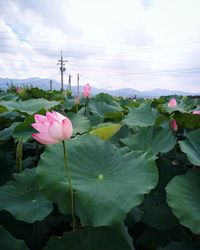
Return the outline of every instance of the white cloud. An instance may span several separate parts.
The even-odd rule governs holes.
[[[199,52],[200,40],[200,17],[198,11],[200,7],[200,0],[109,0],[87,0],[83,1],[79,0],[32,0],[28,1],[22,0],[1,0],[0,5],[0,77],[22,78],[35,76],[53,78],[59,81],[59,69],[56,64],[60,54],[60,50],[63,50],[64,57],[68,59],[65,80],[68,73],[73,74],[74,84],[77,71],[81,76],[81,83],[89,82],[96,87],[118,88],[125,87],[132,87],[139,90],[143,90],[156,88],[181,89],[195,92],[200,92],[198,80],[200,74],[197,70],[191,71],[181,71],[181,69],[200,68]]]

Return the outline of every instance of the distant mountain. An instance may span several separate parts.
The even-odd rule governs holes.
[[[28,85],[28,86],[33,85],[35,87],[41,88],[46,90],[49,89],[50,85],[50,79],[44,79],[36,77],[32,77],[34,78],[20,79],[16,79],[4,78],[0,78],[0,88],[3,89],[7,89],[9,84],[10,85],[12,84],[21,87]],[[58,81],[53,80],[53,87],[58,90],[60,87],[60,83],[56,82]]]
[[[130,88],[123,88],[114,90],[102,89],[98,89],[94,87],[92,87],[92,95],[95,95],[102,92],[107,93],[113,96],[134,97],[134,96],[141,97],[155,97],[171,95],[200,95],[200,93],[194,93],[179,91],[175,91],[164,89],[155,89],[148,91],[140,91]],[[31,85],[35,87],[41,88],[47,91],[50,87],[50,79],[44,79],[36,77],[32,77],[34,78],[20,79],[0,78],[0,89],[7,89],[9,85],[13,84],[17,86],[24,86],[28,85],[29,86]],[[60,89],[60,82],[53,80],[53,89],[58,90]],[[77,86],[72,86],[72,91],[73,95],[76,95],[77,90]],[[80,94],[82,91],[83,86],[80,86]],[[66,84],[64,87],[66,88]]]

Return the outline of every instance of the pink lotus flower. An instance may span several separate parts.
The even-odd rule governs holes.
[[[177,103],[175,98],[172,98],[168,103],[168,107],[172,108],[177,106]]]
[[[79,96],[76,96],[75,99],[75,105],[78,105],[80,101],[79,100]]]
[[[91,88],[88,82],[83,88],[83,95],[85,98],[89,98],[90,96]]]
[[[172,130],[176,132],[178,130],[178,126],[175,119],[173,119],[170,121],[170,125],[172,129]]]
[[[194,114],[200,115],[200,110],[196,110],[191,113]]]
[[[16,92],[19,93],[20,91],[20,87],[17,86],[16,88]]]
[[[32,134],[32,137],[41,143],[46,145],[49,144],[55,144],[63,140],[68,139],[71,137],[73,130],[72,124],[70,120],[66,117],[59,113],[55,111],[52,111],[52,113],[47,111],[46,116],[38,114],[34,114],[35,123],[31,124],[33,128],[37,130],[40,133]]]

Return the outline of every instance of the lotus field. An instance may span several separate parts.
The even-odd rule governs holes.
[[[35,88],[18,91],[0,92],[0,250],[134,250],[191,250],[200,248],[200,99],[189,97],[161,97],[157,99],[147,99],[115,98],[103,93],[99,94],[94,97],[90,97],[90,88],[88,84],[80,97],[72,97],[69,92],[47,91]]]

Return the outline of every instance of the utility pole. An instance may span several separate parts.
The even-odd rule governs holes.
[[[65,90],[64,89],[64,88],[63,85],[64,87],[63,82],[63,74],[65,70],[65,62],[66,64],[67,60],[64,61],[63,59],[62,52],[61,50],[61,59],[57,61],[60,62],[56,64],[59,65],[60,65],[61,79],[61,91]]]
[[[49,83],[50,85],[50,91],[52,91],[52,81],[51,79]]]
[[[79,100],[79,94],[80,96],[79,91],[79,82],[80,76],[79,78],[79,73],[77,73],[77,95]]]
[[[71,75],[69,74],[68,84],[69,88],[70,91],[71,89]]]

